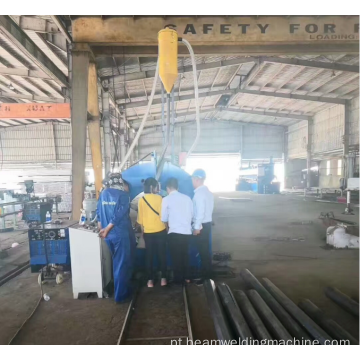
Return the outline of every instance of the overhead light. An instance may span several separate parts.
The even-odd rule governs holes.
[[[134,134],[136,132],[134,128],[131,128],[131,130]]]
[[[10,83],[8,86],[9,89],[11,90],[15,90],[14,86]]]

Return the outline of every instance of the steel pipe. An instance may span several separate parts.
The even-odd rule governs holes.
[[[269,307],[284,326],[293,337],[299,340],[311,340],[308,334],[284,309],[264,287],[251,272],[247,269],[243,269],[240,273],[246,284],[257,291]]]
[[[296,319],[310,334],[313,338],[317,340],[321,344],[326,344],[330,340],[331,342],[332,338],[322,329],[307,315],[303,311],[297,307],[295,303],[291,300],[267,278],[263,278],[264,284],[265,287],[276,300],[290,313],[292,317]]]
[[[249,327],[242,313],[234,299],[230,289],[224,284],[217,285],[217,287],[223,306],[233,327],[236,334],[240,341],[245,341],[250,342],[253,336]]]
[[[218,339],[223,344],[226,340],[226,342],[230,342],[235,339],[232,334],[219,300],[213,280],[209,279],[204,281],[204,289],[210,311],[214,324],[215,329]]]
[[[353,315],[359,317],[359,303],[353,300],[348,296],[337,289],[335,288],[329,287],[325,289],[325,293],[327,297],[328,297],[336,303],[341,307],[352,314]]]
[[[314,304],[308,299],[306,299],[299,302],[299,307],[320,326],[331,335],[334,339],[341,340],[349,340],[351,345],[359,345],[359,342],[349,333],[333,320],[326,317],[324,313]]]
[[[244,292],[240,290],[234,291],[234,296],[248,324],[258,341],[267,340],[273,340],[262,321],[256,312],[254,308],[250,302],[247,296]]]
[[[272,335],[279,340],[284,340],[288,342],[293,342],[293,338],[284,327],[264,301],[256,290],[251,289],[247,291],[248,296],[254,307],[263,321],[265,325],[269,330]]]

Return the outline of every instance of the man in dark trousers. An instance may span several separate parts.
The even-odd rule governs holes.
[[[165,186],[169,195],[162,200],[161,218],[162,222],[167,223],[169,228],[168,235],[168,239],[171,255],[174,274],[174,282],[177,283],[189,282],[189,274],[188,247],[192,232],[191,223],[193,215],[193,205],[191,200],[188,196],[178,192],[178,182],[176,178],[169,178]]]
[[[192,177],[192,181],[195,191],[193,199],[193,207],[194,211],[193,218],[193,233],[196,237],[196,244],[201,258],[202,270],[202,279],[209,279],[211,275],[211,257],[209,245],[212,222],[212,216],[214,205],[214,196],[204,184],[206,177],[205,171],[201,169],[194,170]]]

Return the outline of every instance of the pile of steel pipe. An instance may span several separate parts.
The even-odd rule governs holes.
[[[327,296],[341,307],[353,315],[359,317],[359,303],[358,303],[337,289],[335,288],[329,287],[325,289],[325,293]]]
[[[326,315],[309,300],[304,300],[299,303],[299,307],[267,278],[262,278],[262,284],[248,269],[243,269],[240,273],[249,289],[245,291],[239,290],[232,291],[226,284],[216,284],[211,280],[205,281],[204,288],[217,335],[219,340],[235,340],[239,344],[319,344],[331,344],[333,339],[346,341],[346,344],[358,344],[358,340],[333,320],[326,317]],[[352,313],[356,313],[356,308],[352,300],[335,289],[334,300]]]

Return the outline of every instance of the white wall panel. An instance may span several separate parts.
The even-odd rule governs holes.
[[[349,145],[359,145],[359,97],[357,97],[350,101],[350,121],[349,140]]]
[[[342,144],[342,137],[344,133],[344,106],[340,105],[336,105],[318,113],[314,117],[314,121],[312,141],[312,153],[317,154],[327,152],[334,150],[341,149],[343,145]]]
[[[274,158],[282,158],[284,150],[284,135],[285,129],[284,127],[266,126],[243,126],[243,136],[242,159],[268,159],[272,156]]]
[[[300,158],[298,159],[306,158],[307,150],[306,151],[307,143],[307,137],[308,125],[307,121],[300,121],[299,123],[292,125],[288,127],[288,158],[293,159]]]

